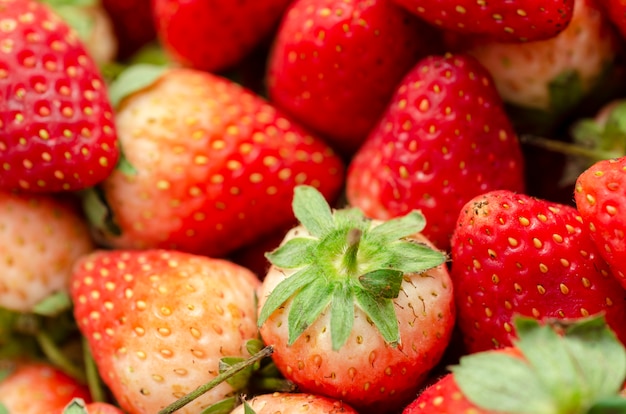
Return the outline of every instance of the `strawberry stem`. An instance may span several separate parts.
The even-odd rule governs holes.
[[[98,370],[85,337],[82,338],[83,356],[85,368],[86,382],[90,392],[93,401],[98,402],[106,402],[106,398],[100,378]]]
[[[84,383],[86,380],[85,376],[81,369],[75,366],[66,355],[65,356],[56,345],[56,344],[47,333],[41,331],[36,333],[35,337],[42,351],[45,355],[54,365],[58,367],[64,372],[81,382]]]
[[[353,228],[347,232],[347,243],[348,245],[343,257],[342,269],[346,275],[350,276],[358,274],[358,266],[357,255],[360,243],[363,233],[363,231],[357,228]]]
[[[261,360],[270,356],[273,352],[273,346],[266,346],[258,352],[253,355],[249,358],[232,366],[218,375],[212,380],[202,385],[186,395],[182,397],[158,412],[158,414],[171,414],[182,408],[218,385],[231,378]]]

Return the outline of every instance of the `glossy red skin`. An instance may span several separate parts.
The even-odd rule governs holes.
[[[615,25],[622,37],[626,39],[626,0],[597,0],[597,2],[603,9],[608,19],[610,19],[614,25]]]
[[[340,0],[295,0],[287,11],[277,32],[268,61],[267,83],[270,100],[305,125],[324,136],[333,147],[349,156],[359,147],[382,113],[397,84],[411,67],[422,57],[439,50],[438,33],[404,10],[388,1],[374,0],[351,2]]]
[[[626,209],[626,196],[624,192],[626,185],[626,157],[615,159],[608,159],[597,162],[578,176],[574,194],[577,209],[587,224],[591,236],[603,258],[608,262],[614,275],[626,289],[626,240],[624,236],[626,231],[626,219],[623,214]]]
[[[70,403],[76,397],[88,402],[92,401],[87,387],[49,363],[30,361],[19,361],[9,376],[0,382],[0,405],[7,409],[9,413],[32,414],[48,413],[53,414],[61,414],[66,405]]]
[[[467,34],[476,34],[485,35],[501,41],[519,42],[543,40],[553,37],[567,27],[573,14],[574,0],[534,0],[483,2],[487,5],[482,5],[475,0],[392,0],[423,19],[438,27],[445,29]],[[495,19],[493,15],[499,15],[501,19]]]
[[[452,277],[455,288],[455,299],[459,311],[457,322],[469,353],[508,346],[515,336],[511,321],[514,313],[542,320],[549,318],[575,318],[604,312],[608,323],[622,342],[626,342],[626,292],[612,275],[608,264],[603,260],[578,212],[572,207],[500,189],[481,195],[468,202],[459,216],[456,229],[452,239]]]
[[[153,16],[158,36],[163,46],[175,60],[185,66],[212,72],[217,72],[231,67],[241,60],[265,39],[271,35],[290,0],[245,0],[241,1],[193,0],[152,0]]]
[[[0,20],[18,22],[12,30],[4,31],[0,34],[0,42],[13,45],[11,53],[4,53],[0,66],[0,102],[4,102],[0,110],[0,167],[0,189],[45,192],[77,190],[92,186],[106,178],[115,166],[119,155],[112,110],[103,79],[97,67],[72,30],[44,5],[34,0],[1,0],[0,5]],[[43,21],[52,22],[53,30],[42,28]],[[26,22],[18,20],[25,15],[31,15],[33,20]]]
[[[426,218],[426,226],[423,233],[441,249],[448,250],[457,215],[465,203],[473,197],[489,190],[502,188],[524,192],[523,158],[517,138],[489,74],[473,57],[460,55],[426,57],[412,69],[398,86],[389,106],[380,121],[351,161],[347,175],[347,198],[351,204],[360,208],[370,217],[386,219],[403,215],[414,209],[420,209]]]
[[[258,96],[230,81],[212,74],[192,69],[171,69],[149,88],[139,91],[137,97],[130,96],[119,106],[118,125],[127,160],[138,169],[138,174],[129,176],[117,169],[102,185],[105,197],[121,230],[121,236],[109,235],[104,242],[117,248],[169,248],[211,256],[223,256],[291,224],[295,220],[292,209],[293,189],[300,184],[314,185],[329,200],[336,199],[343,183],[345,167],[341,159],[321,139],[314,137]],[[181,121],[181,117],[194,117],[199,121],[191,125]],[[167,189],[157,189],[159,182],[168,182]],[[151,148],[150,161],[146,161],[146,147]],[[164,101],[151,108],[157,96]],[[153,113],[166,114],[151,121]],[[198,163],[195,156],[204,157],[206,161]],[[148,93],[152,94],[150,99],[140,100]],[[154,132],[153,125],[158,125],[158,132]],[[139,110],[144,121],[139,122]],[[199,112],[195,105],[204,108]],[[166,115],[177,110],[176,115]]]

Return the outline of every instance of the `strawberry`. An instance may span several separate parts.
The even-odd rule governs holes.
[[[626,251],[626,242],[624,238],[626,231],[626,219],[619,213],[626,208],[626,198],[623,193],[626,185],[626,156],[598,161],[579,175],[576,182],[574,195],[577,209],[589,229],[590,236],[597,247],[599,253],[609,264],[613,274],[618,280],[626,289],[626,262],[624,258]]]
[[[117,169],[101,184],[101,191],[111,210],[114,227],[103,225],[103,242],[118,248],[170,248],[211,256],[224,255],[295,221],[289,205],[293,188],[302,183],[314,185],[329,199],[336,198],[343,181],[344,167],[342,161],[325,143],[309,134],[259,97],[235,83],[209,73],[191,69],[166,68],[154,81],[125,97],[118,106],[116,121],[128,168]],[[123,73],[118,80],[123,87],[127,81]],[[143,76],[142,68],[138,68],[136,75]]]
[[[122,61],[127,59],[144,46],[156,39],[156,29],[152,13],[151,0],[100,0],[101,5],[110,18],[114,32],[118,41],[117,55],[117,59]]]
[[[17,362],[11,362],[3,365],[3,377],[0,381],[0,411],[4,413],[35,414],[47,413],[52,414],[61,414],[65,406],[74,398],[80,398],[89,402],[91,398],[87,387],[48,363],[44,362],[24,360]]]
[[[425,57],[406,76],[399,85],[386,111],[361,148],[357,151],[348,168],[346,190],[349,203],[363,210],[366,215],[383,220],[404,214],[413,209],[420,209],[426,218],[425,235],[441,249],[448,249],[456,218],[464,203],[478,194],[494,189],[524,190],[523,158],[515,132],[504,110],[489,73],[472,57],[463,55],[447,55]]]
[[[153,17],[158,37],[164,47],[176,61],[185,66],[207,71],[215,72],[230,68],[247,55],[266,38],[270,36],[290,0],[261,0],[238,2],[226,2],[195,0],[152,0]]]
[[[509,42],[522,42],[547,39],[553,37],[567,27],[573,14],[574,0],[524,0],[497,2],[493,2],[469,0],[393,0],[426,21],[438,27],[466,34],[478,34]]]
[[[448,37],[448,43],[454,51],[472,54],[486,67],[493,77],[497,89],[505,102],[526,108],[532,108],[560,115],[571,111],[573,107],[589,94],[606,73],[607,69],[616,59],[619,50],[616,34],[598,7],[595,0],[575,0],[572,19],[567,28],[554,37],[546,40],[514,44],[496,40],[487,40],[482,37],[462,35]]]
[[[367,220],[357,208],[332,211],[318,191],[308,185],[295,188],[293,208],[301,224],[289,231],[281,247],[267,255],[272,265],[262,284],[259,294],[259,324],[264,342],[274,348],[273,359],[278,369],[302,391],[342,400],[362,412],[382,413],[396,410],[409,399],[440,359],[450,340],[455,316],[452,287],[442,252],[435,250],[427,238],[419,233],[424,224],[423,216],[415,210],[400,218],[384,222]]]
[[[246,414],[250,412],[246,410],[252,409],[257,414],[298,414],[303,412],[307,412],[319,414],[358,414],[355,410],[339,400],[332,399],[318,395],[302,393],[286,393],[274,392],[276,393],[258,395],[246,401],[233,410],[230,414]]]
[[[439,50],[435,31],[401,8],[385,0],[369,0],[350,2],[339,0],[294,0],[283,18],[272,44],[272,49],[268,59],[267,87],[270,100],[297,120],[325,137],[332,146],[345,155],[351,155],[359,147],[382,113],[397,84],[408,70],[422,57]]]
[[[607,17],[618,30],[622,37],[626,39],[626,0],[597,0],[603,11]]]
[[[72,280],[71,292],[77,324],[85,338],[103,380],[123,409],[134,414],[147,413],[153,414],[218,375],[220,371],[219,360],[225,356],[244,356],[246,341],[257,338],[255,296],[259,281],[249,270],[228,261],[166,250],[111,250],[95,252],[82,258],[76,265]],[[177,412],[183,413],[196,413],[234,392],[230,384],[223,383]]]
[[[469,353],[510,345],[515,335],[511,319],[515,313],[543,320],[547,318],[573,318],[604,313],[609,324],[621,340],[626,342],[626,328],[623,323],[626,313],[626,292],[614,278],[609,267],[592,241],[588,227],[574,207],[504,190],[496,190],[475,197],[466,204],[459,215],[452,241],[452,278],[454,283],[456,303],[459,310],[457,321]]]
[[[421,392],[419,396],[403,410],[402,414],[431,414],[470,413],[474,414],[521,413],[610,413],[625,412],[626,400],[619,395],[625,378],[626,366],[626,351],[601,318],[570,321],[564,326],[541,326],[534,320],[517,319],[516,325],[520,338],[513,347],[479,353],[462,357],[459,364],[451,367],[452,371]]]
[[[0,190],[0,250],[4,258],[0,263],[0,307],[20,312],[33,312],[38,303],[56,293],[67,292],[73,265],[76,260],[93,249],[93,245],[87,224],[83,219],[78,208],[69,199],[43,194],[16,194]]]
[[[107,95],[106,87],[98,68],[73,30],[45,5],[33,0],[0,0],[0,20],[4,23],[0,34],[0,42],[3,46],[3,58],[0,64],[0,99],[4,104],[0,109],[0,163],[3,172],[0,176],[0,189],[46,192],[77,190],[92,186],[106,178],[115,166],[119,155],[112,108]]]
[[[85,401],[81,399],[76,398],[69,403],[64,409],[63,414],[125,414],[122,410],[116,406],[105,402],[97,402],[85,403]]]

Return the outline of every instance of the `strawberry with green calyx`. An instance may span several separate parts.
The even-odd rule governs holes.
[[[263,341],[274,346],[273,359],[285,377],[295,383],[301,390],[340,399],[357,408],[383,411],[395,409],[406,400],[440,359],[451,335],[455,314],[450,279],[444,264],[446,256],[419,233],[425,226],[424,216],[415,211],[386,222],[368,220],[357,208],[332,210],[316,190],[308,186],[300,186],[295,189],[293,210],[301,225],[291,230],[280,247],[267,255],[272,265],[259,292],[259,324]]]
[[[125,414],[122,410],[116,406],[112,404],[104,402],[93,402],[87,403],[83,400],[79,398],[75,398],[65,407],[62,414]]]
[[[512,413],[523,414],[552,414],[561,413],[580,414],[626,412],[626,399],[619,397],[626,375],[626,350],[606,324],[602,316],[579,319],[554,321],[542,324],[531,318],[516,317],[514,323],[519,334],[514,347],[484,352],[462,357],[459,364],[449,368],[453,371],[422,392],[419,397],[404,410],[402,414],[472,412],[478,414]]]
[[[276,393],[258,395],[248,400],[246,400],[229,414],[273,414],[277,413],[286,414],[296,414],[304,412],[308,412],[318,414],[357,414],[355,410],[340,400],[333,399],[318,395],[303,393],[286,393],[274,392]]]

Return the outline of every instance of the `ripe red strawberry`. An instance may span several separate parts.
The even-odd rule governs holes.
[[[487,40],[482,37],[464,35],[452,36],[447,40],[455,51],[472,54],[491,73],[497,89],[505,102],[528,108],[538,109],[560,115],[569,111],[591,92],[606,73],[607,68],[615,61],[619,50],[616,34],[594,0],[575,0],[572,20],[565,30],[547,40],[514,44],[496,40]]]
[[[576,182],[574,195],[577,209],[589,229],[590,236],[596,245],[599,253],[609,264],[613,274],[626,289],[626,238],[626,219],[621,213],[626,210],[626,196],[624,192],[626,185],[626,157],[598,161],[580,174]]]
[[[87,387],[48,363],[35,361],[20,361],[6,364],[2,368],[7,370],[7,376],[0,380],[0,411],[5,413],[34,414],[48,413],[53,414],[61,414],[65,406],[75,398],[80,398],[89,402],[91,398]]]
[[[333,147],[349,156],[359,147],[383,111],[396,85],[410,68],[424,55],[438,51],[438,36],[432,29],[398,6],[384,0],[370,0],[351,2],[340,0],[296,0],[291,4],[282,21],[273,43],[268,62],[267,86],[270,100],[305,125],[323,135]]]
[[[255,296],[259,281],[249,270],[227,261],[165,250],[125,251],[113,250],[96,252],[81,259],[76,266],[72,281],[71,292],[74,305],[74,314],[79,328],[87,340],[101,376],[123,409],[134,414],[153,414],[220,374],[219,360],[226,356],[244,356],[247,341],[257,338]],[[231,385],[225,382],[181,409],[180,413],[197,413],[233,392]]]
[[[0,189],[44,192],[77,190],[92,186],[108,176],[118,161],[118,149],[112,111],[105,85],[98,68],[73,30],[45,5],[33,0],[0,0],[0,19],[3,23],[0,38],[3,50],[3,58],[0,62],[0,101],[4,102],[0,110]]]
[[[133,248],[159,247],[176,249],[213,256],[224,255],[294,222],[291,204],[293,189],[298,184],[313,184],[329,199],[334,199],[343,183],[344,167],[341,160],[327,145],[292,122],[264,100],[232,82],[208,73],[190,69],[168,69],[153,82],[122,100],[117,112],[116,122],[127,162],[133,169],[116,169],[102,185],[102,192],[111,210],[115,224],[121,234],[110,232],[105,234],[106,242],[116,247]]]
[[[456,304],[459,310],[457,322],[469,352],[474,352],[510,345],[515,335],[511,319],[515,313],[543,320],[547,318],[576,318],[604,312],[608,323],[622,341],[626,342],[626,327],[623,322],[626,317],[626,292],[614,278],[609,267],[592,241],[588,227],[574,207],[504,190],[488,192],[469,201],[461,211],[452,240],[452,278],[454,283]]]
[[[0,263],[0,307],[21,312],[32,312],[38,303],[54,293],[67,292],[73,265],[76,260],[93,249],[93,245],[87,224],[76,207],[70,200],[41,194],[15,194],[0,190],[0,250],[4,259]]]
[[[215,72],[230,68],[247,55],[266,38],[270,36],[290,0],[261,0],[238,2],[227,2],[196,0],[152,0],[153,16],[157,34],[164,48],[172,55],[173,59],[186,66],[207,71]]]
[[[264,342],[274,347],[273,360],[284,376],[295,383],[300,391],[329,396],[346,402],[361,412],[383,413],[393,411],[412,398],[413,394],[442,356],[450,340],[455,316],[452,287],[442,252],[434,250],[431,243],[418,232],[424,227],[423,216],[414,211],[401,218],[384,222],[366,220],[358,209],[332,210],[313,187],[301,186],[295,189],[293,208],[302,225],[291,230],[280,247],[267,256],[272,264],[259,292],[259,324]]]
[[[523,160],[516,134],[504,110],[489,73],[472,57],[461,55],[430,56],[419,62],[399,84],[387,110],[349,165],[346,188],[348,201],[371,217],[385,219],[402,215],[413,209],[420,209],[426,218],[425,235],[441,249],[448,249],[456,218],[463,205],[474,196],[493,189],[508,189],[521,192],[524,188]]]
[[[355,410],[340,400],[336,400],[321,396],[312,394],[298,393],[284,393],[276,392],[271,394],[263,394],[255,396],[233,410],[230,414],[247,414],[249,409],[253,409],[255,414],[298,414],[304,412],[308,412],[318,414],[358,414]]]
[[[540,40],[553,37],[567,27],[573,14],[574,0],[523,0],[499,2],[493,2],[469,0],[392,0],[403,6],[421,18],[438,27],[467,34],[480,34],[504,41],[517,42]]]
[[[541,326],[535,321],[517,319],[516,324],[520,337],[515,346],[461,357],[460,364],[451,367],[452,371],[421,392],[417,398],[405,408],[402,414],[438,414],[469,413],[476,414],[560,412],[579,413],[611,413],[624,412],[626,400],[618,394],[624,387],[626,360],[626,351],[600,317],[568,321],[565,325]]]
[[[608,19],[613,23],[620,33],[623,38],[626,38],[626,0],[596,0],[602,8]]]

